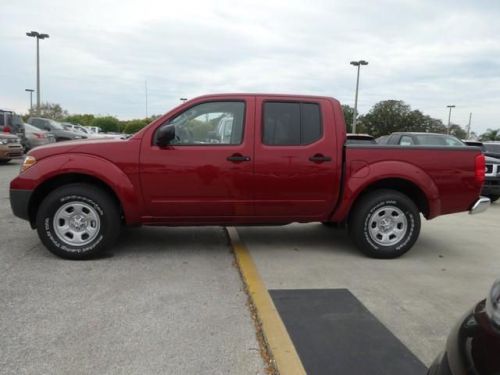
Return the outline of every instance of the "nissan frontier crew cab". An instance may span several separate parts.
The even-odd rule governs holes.
[[[427,219],[462,211],[481,212],[489,206],[489,199],[479,197],[485,174],[485,159],[478,147],[434,147],[361,144],[346,145],[346,128],[340,103],[333,98],[312,96],[252,94],[223,94],[199,97],[184,103],[156,120],[128,139],[94,139],[59,143],[40,147],[29,152],[22,165],[20,173],[10,184],[10,202],[14,214],[29,221],[48,250],[64,258],[81,259],[96,255],[115,242],[122,226],[149,225],[176,226],[201,225],[280,225],[296,222],[346,223],[350,236],[359,249],[369,256],[377,258],[395,258],[412,248],[419,235],[421,215]]]

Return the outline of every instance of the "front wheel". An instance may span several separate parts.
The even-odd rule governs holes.
[[[362,252],[371,257],[385,259],[396,258],[408,251],[413,246],[419,235],[421,225],[419,212],[415,204],[405,195],[397,191],[385,189],[371,192],[364,196],[355,204],[349,220],[349,233],[353,241]]]
[[[36,221],[38,234],[41,240],[48,250],[62,258],[71,259],[85,259],[95,256],[114,243],[119,234],[121,225],[120,220],[119,210],[113,198],[103,190],[93,185],[82,183],[75,183],[58,188],[47,196],[42,202],[37,213]]]

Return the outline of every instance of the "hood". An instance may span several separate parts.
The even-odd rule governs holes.
[[[16,135],[4,132],[0,132],[0,138],[7,139],[11,139],[18,138],[18,136]]]
[[[78,153],[99,154],[99,150],[104,150],[126,141],[122,139],[86,139],[82,140],[75,140],[53,143],[37,147],[29,152],[28,155],[34,156],[38,160],[54,155],[66,153]]]

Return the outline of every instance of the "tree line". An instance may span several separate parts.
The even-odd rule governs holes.
[[[357,116],[357,132],[369,134],[376,138],[396,131],[446,133],[448,132],[447,126],[440,120],[413,109],[406,102],[399,100],[387,100],[376,103],[366,114]],[[52,103],[43,103],[40,108],[40,113],[35,115],[35,108],[23,117],[38,116],[85,126],[98,126],[105,132],[120,132],[130,134],[134,133],[141,129],[159,116],[155,115],[145,118],[122,121],[113,116],[96,116],[92,114],[70,114],[58,104]],[[500,140],[500,129],[489,129],[479,136],[473,132],[467,135],[467,130],[457,124],[451,124],[449,133],[460,139],[470,138],[485,141]],[[347,105],[342,105],[347,131],[352,133],[352,122],[354,114],[354,109]]]

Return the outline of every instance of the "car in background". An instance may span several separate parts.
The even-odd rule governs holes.
[[[500,278],[493,285],[487,298],[478,303],[474,308],[467,312],[451,332],[448,337],[445,351],[439,355],[429,369],[428,375],[495,375],[500,374]]]
[[[359,134],[349,133],[347,134],[346,135],[346,144],[364,144],[362,145],[371,144],[377,144],[377,143],[374,137],[368,134]]]
[[[20,139],[18,136],[4,132],[0,132],[0,163],[4,164],[8,162],[12,159],[21,158],[23,155],[23,148],[21,144]]]
[[[495,157],[500,159],[500,142],[484,142],[483,144],[486,151],[485,153],[489,156]]]
[[[0,131],[6,133],[10,133],[17,136],[22,138],[24,134],[24,130],[22,118],[14,112],[9,110],[4,110],[0,109]]]
[[[34,148],[40,146],[56,142],[54,135],[50,132],[40,129],[29,124],[25,123],[24,126],[25,131],[24,136],[21,140],[25,153]]]
[[[414,132],[395,132],[383,139],[379,139],[379,144],[408,146],[441,146],[460,147],[465,145],[462,141],[455,137],[450,135],[436,133]]]
[[[71,131],[65,130],[63,126],[58,122],[50,119],[38,117],[30,117],[27,122],[31,125],[39,129],[51,132],[54,136],[57,142],[71,140],[82,139],[87,138],[87,136]]]
[[[500,153],[490,152],[483,142],[472,140],[465,140],[463,141],[466,145],[480,148],[485,155],[485,181],[481,193],[481,195],[488,197],[493,202],[497,201],[500,197]]]

